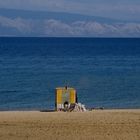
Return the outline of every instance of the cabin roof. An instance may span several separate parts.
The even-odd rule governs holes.
[[[61,89],[65,89],[65,87],[57,87],[56,90]],[[76,90],[74,88],[68,87],[66,88],[69,90]]]

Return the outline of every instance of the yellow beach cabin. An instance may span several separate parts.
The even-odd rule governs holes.
[[[76,90],[73,88],[68,87],[66,86],[67,87],[62,87],[56,88],[55,97],[55,107],[56,111],[61,111],[62,110],[67,106],[68,109],[70,106],[71,105],[77,103],[77,99]]]

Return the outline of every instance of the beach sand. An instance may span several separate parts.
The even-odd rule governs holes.
[[[77,112],[73,113],[63,112],[40,112],[36,111],[14,112],[0,112],[0,140],[140,140],[140,110],[94,110],[96,111],[84,112]]]

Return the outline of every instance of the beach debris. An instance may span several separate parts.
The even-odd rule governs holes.
[[[71,105],[66,107],[62,110],[60,111],[69,112],[84,112],[88,110],[84,107],[86,106],[80,103],[72,103],[74,104],[69,104]]]
[[[73,110],[71,111],[76,112],[83,112],[87,111],[85,107],[86,106],[80,103],[75,103],[75,106]]]
[[[96,110],[104,110],[104,107],[93,107],[89,109],[89,111]]]

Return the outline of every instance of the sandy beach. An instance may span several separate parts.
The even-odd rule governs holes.
[[[76,112],[71,113],[65,112],[67,113],[55,112],[48,112],[30,111],[18,112],[20,111],[14,112],[0,112],[0,140],[65,140],[120,140],[139,140],[140,138],[140,110],[94,110],[96,111],[86,112]]]

